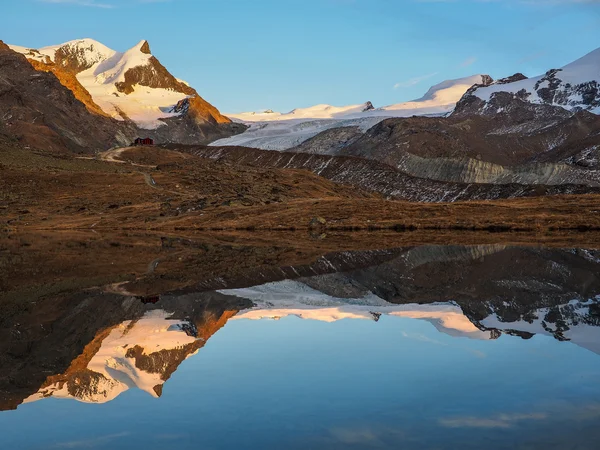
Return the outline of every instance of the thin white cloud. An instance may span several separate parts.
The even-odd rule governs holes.
[[[51,448],[61,448],[66,449],[77,448],[75,449],[85,448],[104,447],[111,442],[130,435],[132,434],[129,432],[122,432],[120,433],[112,434],[110,435],[100,436],[88,439],[72,441],[62,442],[56,444]]]
[[[477,60],[477,58],[475,57],[470,57],[464,61],[460,64],[460,67],[468,67],[474,64]]]
[[[417,77],[407,80],[399,82],[394,85],[394,89],[402,88],[406,88],[414,86],[424,81],[437,75],[438,75],[438,72],[434,72],[436,73],[433,73]]]
[[[105,1],[97,0],[37,0],[43,3],[61,5],[69,5],[87,7],[99,8],[106,9],[111,9],[116,8],[120,5],[113,3],[109,3]],[[174,1],[172,0],[132,0],[128,3],[140,3],[144,4],[159,3],[164,3]]]
[[[459,3],[463,2],[480,3],[496,3],[500,2],[509,3],[531,4],[536,5],[555,5],[578,4],[600,4],[600,0],[412,0],[418,3]]]
[[[439,421],[440,425],[449,428],[510,428],[515,424],[523,421],[542,420],[547,419],[547,414],[539,413],[530,413],[528,414],[500,414],[494,417],[484,418],[486,417],[464,417],[446,418]]]
[[[79,6],[100,8],[107,9],[114,8],[115,6],[111,4],[105,3],[100,3],[94,0],[40,0],[41,2],[46,3],[53,4],[74,5]]]

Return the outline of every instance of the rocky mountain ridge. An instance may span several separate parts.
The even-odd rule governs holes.
[[[247,120],[256,121],[244,134],[212,143],[216,146],[243,146],[321,155],[349,156],[375,160],[397,169],[407,175],[425,180],[451,183],[538,186],[582,185],[592,187],[597,186],[600,180],[600,127],[598,83],[600,79],[600,49],[560,69],[549,70],[545,75],[531,79],[520,73],[499,80],[483,75],[445,82],[431,88],[424,97],[414,102],[368,111],[360,117],[347,113],[336,119],[295,121],[287,125],[277,114],[259,115]],[[408,108],[417,104],[424,106],[433,101],[438,105],[447,104],[446,113],[431,117],[426,108]],[[383,112],[401,112],[398,117],[386,118]],[[401,117],[404,112],[411,112],[412,117]]]
[[[588,111],[593,113],[600,114],[600,49],[597,49],[577,60],[559,69],[550,69],[544,74],[530,79],[519,73],[507,78],[488,84],[475,84],[465,95],[459,104],[459,109],[464,111],[466,103],[470,103],[470,111],[481,113],[497,107],[492,102],[497,95],[507,96],[533,104],[559,106],[570,111]]]

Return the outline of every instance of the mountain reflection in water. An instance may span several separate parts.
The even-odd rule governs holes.
[[[14,284],[1,295],[0,332],[0,422],[8,448],[91,447],[97,448],[168,447],[195,448],[200,439],[209,448],[474,448],[553,447],[593,448],[599,433],[594,425],[600,417],[600,256],[600,251],[587,249],[487,246],[428,246],[321,254],[286,266],[273,250],[235,273],[219,269],[231,264],[248,249],[215,247],[163,254],[145,263],[146,271],[134,275],[107,275],[97,287],[83,283],[57,289],[41,283],[34,294],[29,286]],[[197,275],[184,269],[172,270],[178,261],[190,262],[193,254],[195,267],[212,258],[214,270]],[[39,432],[31,436],[24,430],[35,419]],[[215,263],[215,257],[233,252],[234,258]]]

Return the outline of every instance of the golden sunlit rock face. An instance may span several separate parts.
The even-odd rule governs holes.
[[[90,112],[96,114],[108,117],[108,116],[93,100],[90,94],[77,79],[75,73],[64,68],[54,63],[50,62],[46,63],[31,59],[27,59],[36,70],[46,72],[50,72],[54,74],[63,86],[64,86],[72,92],[76,99],[83,103]]]

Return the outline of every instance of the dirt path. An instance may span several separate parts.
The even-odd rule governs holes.
[[[118,159],[124,151],[131,150],[133,147],[124,147],[120,148],[117,148],[106,151],[99,154],[100,160],[107,162],[123,164],[128,164],[137,167],[149,169],[155,169],[156,166],[152,165],[144,165]],[[157,183],[149,173],[142,171],[138,171],[144,178],[146,184],[151,188],[172,194],[181,195],[184,193],[164,189],[159,187]]]
[[[124,151],[131,150],[134,148],[130,147],[123,147],[121,148],[117,148],[106,151],[99,154],[100,160],[104,161],[109,162],[124,164],[129,164],[138,167],[150,168],[154,168],[156,166],[138,164],[120,159],[116,159],[121,156]]]

